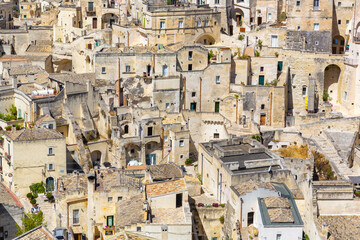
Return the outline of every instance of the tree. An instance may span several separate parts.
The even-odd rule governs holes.
[[[35,228],[43,224],[44,224],[44,217],[42,212],[40,210],[37,214],[28,212],[23,215],[25,216],[21,218],[22,224],[22,226],[17,226],[18,228],[18,230],[16,234],[18,236],[27,232],[34,228]]]

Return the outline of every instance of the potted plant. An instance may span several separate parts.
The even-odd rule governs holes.
[[[276,52],[274,53],[277,58],[279,55],[279,54],[280,53]]]
[[[29,200],[31,200],[33,197],[32,193],[29,193],[26,195]]]
[[[185,165],[187,166],[191,166],[192,162],[192,160],[193,159],[189,158],[185,160]]]
[[[54,197],[52,193],[51,192],[47,192],[49,193],[46,193],[46,197],[49,201],[53,201],[54,199]]]
[[[36,199],[32,198],[30,201],[30,202],[35,208],[36,205],[36,201],[37,203]]]
[[[7,131],[11,131],[12,127],[13,126],[6,126],[5,129]]]

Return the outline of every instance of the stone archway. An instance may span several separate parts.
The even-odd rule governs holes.
[[[339,35],[333,38],[332,47],[332,53],[335,54],[344,54],[345,45],[345,41],[344,37],[343,37]]]
[[[244,18],[244,13],[241,9],[237,8],[238,9],[234,9],[233,16],[233,20],[236,22],[236,26],[242,26],[242,25]]]
[[[206,33],[204,34],[200,36],[199,36],[195,42],[198,43],[205,45],[212,45],[216,43],[216,42],[215,38],[210,34]]]
[[[102,153],[100,152],[102,151],[96,150],[94,151],[92,151],[91,154],[91,158],[93,166],[100,166]]]
[[[354,34],[354,41],[360,41],[360,21],[356,26],[356,28]]]
[[[334,104],[337,102],[339,94],[339,83],[341,72],[341,71],[340,67],[334,64],[331,64],[326,67],[324,71],[324,94],[328,93],[328,102]]]
[[[119,19],[120,18],[116,15],[112,13],[107,13],[102,16],[102,29],[107,28],[111,28],[113,23],[118,23]]]

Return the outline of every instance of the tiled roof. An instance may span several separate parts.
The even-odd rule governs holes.
[[[360,216],[358,215],[335,215],[337,216],[332,215],[328,215],[326,216],[319,216],[318,221],[321,226],[325,223],[329,226],[328,227],[329,232],[333,238],[334,239],[345,239],[352,240],[359,239],[360,233]]]
[[[185,180],[183,179],[178,179],[180,180],[175,180],[162,182],[147,184],[146,187],[146,191],[147,197],[158,196],[156,195],[161,195],[174,192],[182,191],[186,190]]]
[[[43,123],[45,122],[49,122],[54,121],[56,120],[53,118],[48,114],[41,116],[36,122],[35,124],[38,126]]]
[[[88,188],[87,180],[87,176],[84,174],[81,174],[77,175],[69,175],[58,178],[57,183],[57,189],[56,191],[60,194],[65,193],[68,191],[75,191],[79,190],[83,191],[87,193],[87,186]],[[64,189],[61,188],[64,187]]]
[[[20,239],[23,240],[50,240],[57,239],[43,226],[39,226],[13,239],[16,240]]]
[[[155,181],[173,179],[183,178],[182,172],[179,167],[174,164],[162,164],[160,165],[152,165],[148,166],[149,171],[151,174],[153,180]]]
[[[68,82],[79,83],[86,84],[88,80],[94,85],[95,85],[96,81],[95,83],[96,78],[95,73],[85,73],[81,74],[69,73],[50,73],[49,76],[50,78],[54,79],[63,83]]]
[[[290,204],[288,200],[288,198],[280,197],[266,197],[268,198],[264,198],[265,204],[267,207],[268,208],[290,208]]]
[[[58,139],[65,138],[61,133],[56,130],[52,129],[42,128],[34,128],[32,129],[24,129],[16,131],[10,131],[5,133],[8,137],[14,141],[26,141],[37,140]]]
[[[21,203],[20,202],[16,197],[14,193],[12,197],[12,195],[10,191],[6,189],[4,185],[0,183],[0,204],[10,205],[15,206],[22,207]]]
[[[115,226],[118,227],[124,227],[124,226],[138,223],[142,223],[145,221],[143,207],[143,198],[142,193],[138,195],[134,196],[127,200],[124,200],[116,203],[116,218],[115,216],[116,221]]]
[[[238,196],[241,196],[256,190],[260,188],[263,188],[276,191],[275,190],[275,189],[269,182],[265,182],[250,180],[250,181],[232,186],[232,187],[238,194]]]
[[[25,66],[21,66],[11,67],[9,73],[11,75],[32,75],[37,74],[44,71],[41,67],[37,66],[27,65]]]
[[[125,187],[128,189],[136,189],[140,190],[142,184],[140,179],[133,177],[132,177],[125,175],[123,171],[119,169],[99,169],[101,170],[97,170],[97,175],[96,173],[97,180],[97,184],[96,191],[99,191],[110,190],[115,187]]]
[[[264,198],[264,202],[267,208],[269,216],[270,216],[270,221],[276,223],[290,222],[294,222],[294,219],[290,208],[290,204],[288,198],[280,197],[266,197],[268,198]]]

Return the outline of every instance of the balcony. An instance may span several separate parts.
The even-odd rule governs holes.
[[[90,8],[86,7],[85,9],[86,11],[86,15],[89,16],[96,16],[96,9],[94,8]]]

